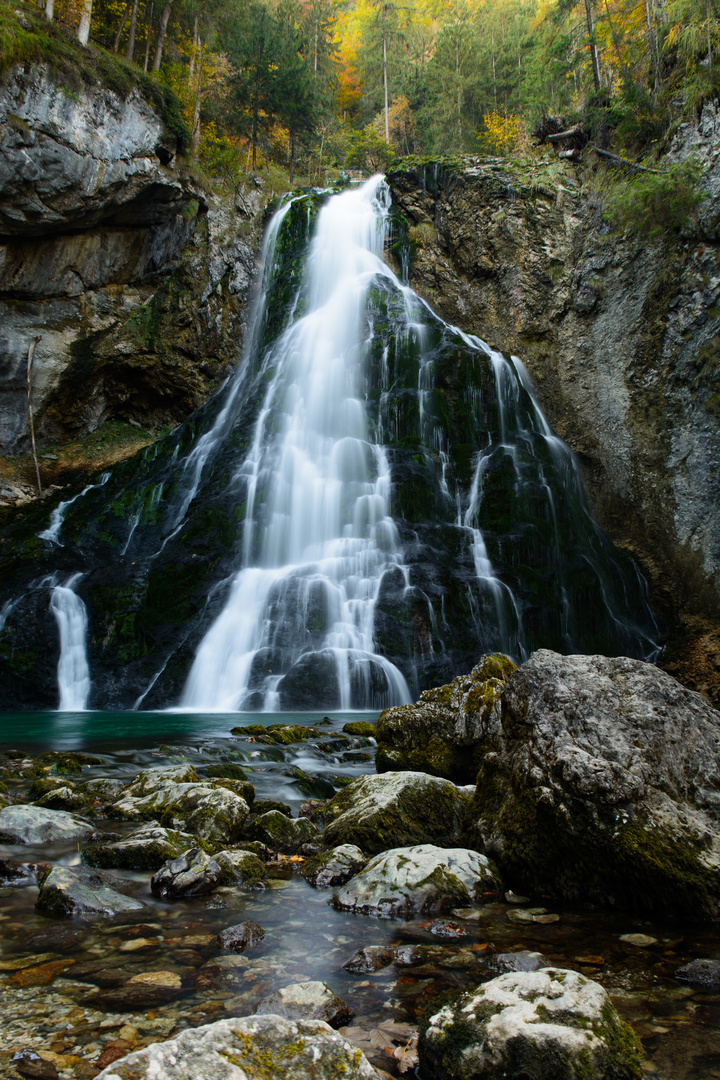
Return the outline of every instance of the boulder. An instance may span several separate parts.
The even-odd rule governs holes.
[[[55,866],[40,886],[36,907],[45,913],[56,916],[113,916],[119,913],[143,909],[143,903],[118,892],[113,888],[108,878],[87,867],[77,866]]]
[[[444,849],[429,844],[393,849],[373,858],[362,871],[334,894],[331,903],[338,909],[385,917],[411,918],[417,914],[438,914],[480,900],[487,893],[497,894],[501,889],[500,881],[488,859],[477,852],[461,848]]]
[[[137,974],[118,986],[104,988],[86,999],[88,1005],[114,1012],[133,1012],[160,1007],[182,993],[182,981],[178,972],[156,970]]]
[[[353,974],[364,974],[373,973],[392,964],[395,959],[395,952],[390,946],[367,946],[356,951],[350,959],[343,964],[343,969]]]
[[[94,835],[95,830],[90,823],[75,815],[59,810],[53,810],[31,805],[14,805],[0,809],[0,842],[13,845],[45,844],[61,841],[85,841]]]
[[[707,959],[694,960],[675,971],[675,978],[695,988],[717,992],[720,988],[720,961],[716,959]]]
[[[309,859],[301,866],[301,874],[310,885],[319,888],[335,887],[344,884],[354,875],[363,869],[367,862],[367,858],[359,848],[353,845],[348,844],[336,847],[327,852]]]
[[[128,1055],[99,1073],[98,1080],[203,1080],[210,1076],[215,1080],[267,1080],[271,1076],[296,1080],[377,1080],[377,1074],[362,1053],[320,1020],[292,1020],[274,1015],[235,1018],[184,1031],[174,1038],[163,1043],[156,1043]]]
[[[232,884],[244,887],[260,886],[260,882],[266,881],[267,875],[264,864],[256,855],[251,852],[240,850],[223,850],[215,854],[214,859],[221,869],[221,884],[226,885]]]
[[[339,1028],[348,1023],[353,1014],[347,1005],[324,983],[317,981],[308,981],[290,985],[274,992],[259,1002],[255,1010],[256,1015],[265,1015],[270,1014],[297,1020],[322,1020],[333,1028]]]
[[[170,898],[189,897],[210,894],[221,884],[222,871],[218,863],[200,848],[192,848],[176,858],[165,863],[154,875],[151,882],[152,892],[157,895]]]
[[[495,858],[510,887],[571,901],[620,904],[667,917],[716,918],[720,913],[720,714],[704,699],[652,665],[624,657],[565,656],[541,649],[510,676],[502,695],[501,731],[495,751],[487,755],[479,772],[469,834],[472,844]]]
[[[637,1035],[620,1018],[602,986],[573,971],[547,968],[535,972],[507,973],[471,991],[432,1016],[419,1042],[420,1069],[425,1080],[498,1080],[502,1077],[531,1077],[535,1080],[640,1080],[642,1074],[642,1053]]]
[[[525,950],[519,950],[515,952],[494,954],[488,961],[488,967],[492,970],[499,973],[516,972],[531,972],[547,966],[547,961],[541,953]]]
[[[55,788],[36,800],[35,805],[48,809],[59,810],[71,813],[84,814],[93,813],[89,798],[82,792],[66,784]]]
[[[449,781],[418,772],[391,772],[381,775],[364,775],[347,786],[330,801],[325,811],[326,826],[321,838],[325,847],[352,844],[369,853],[378,853],[392,847],[432,843],[455,843],[461,838],[465,816],[470,803],[470,795]]]
[[[83,860],[89,865],[95,867],[154,871],[160,868],[165,861],[173,859],[193,846],[194,838],[189,834],[164,828],[153,821],[141,826],[126,836],[107,843],[97,842],[83,849]]]
[[[317,831],[314,825],[306,818],[292,819],[277,810],[272,810],[252,818],[247,830],[252,838],[263,843],[274,852],[297,853],[303,845],[317,838]]]
[[[212,848],[217,850],[240,838],[244,824],[249,814],[249,806],[246,800],[233,789],[237,786],[243,788],[245,782],[221,779],[199,782],[198,774],[190,764],[168,769],[149,770],[140,774],[126,790],[122,798],[112,805],[112,814],[130,820],[158,820],[162,825],[188,832],[205,841]]]
[[[446,778],[460,784],[474,783],[483,756],[500,730],[500,695],[507,678],[515,668],[515,664],[502,653],[483,657],[468,675],[459,676],[447,685],[427,690],[421,694],[416,704],[393,707],[382,712],[376,725],[376,768],[379,773],[394,770],[415,770]]]
[[[265,930],[251,919],[242,923],[228,927],[217,935],[217,943],[219,948],[236,953],[242,952],[260,943],[265,935]]]

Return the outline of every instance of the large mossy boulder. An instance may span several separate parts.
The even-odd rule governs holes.
[[[500,1080],[511,1077],[526,1077],[535,1080],[639,1080],[643,1074],[641,1044],[632,1030],[618,1015],[603,987],[576,972],[547,967],[536,972],[513,972],[498,977],[444,1007],[431,1017],[419,1043],[420,1066],[424,1080]]]
[[[321,1020],[291,1020],[275,1014],[222,1020],[202,1027],[187,1029],[169,1041],[152,1044],[113,1063],[98,1075],[98,1080],[204,1080],[211,1076],[215,1080],[267,1080],[281,1077],[304,1080],[377,1080],[377,1074],[361,1052]]]
[[[98,917],[111,917],[118,914],[143,909],[144,903],[115,891],[112,879],[86,867],[78,866],[55,866],[41,884],[36,904],[37,909],[52,916]]]
[[[375,735],[377,740],[376,766],[378,773],[403,769],[421,771],[462,784],[474,783],[484,753],[490,749],[500,727],[500,696],[506,680],[515,669],[515,664],[503,654],[485,655],[468,675],[459,676],[446,685],[423,691],[415,705],[396,706],[382,712],[377,723]]]
[[[99,841],[86,847],[82,853],[84,862],[90,866],[104,868],[118,868],[141,871],[154,871],[159,869],[165,861],[173,859],[194,846],[194,838],[188,834],[164,828],[155,822],[147,822],[121,839],[114,839],[108,842]]]
[[[486,756],[479,772],[469,831],[470,842],[496,859],[507,885],[519,892],[555,896],[558,900],[620,904],[665,917],[716,918],[720,915],[720,714],[704,699],[652,665],[624,657],[565,656],[541,649],[510,676],[502,695],[501,730],[495,751]]]
[[[392,849],[373,858],[362,871],[354,876],[333,895],[331,904],[338,909],[377,916],[409,919],[418,914],[440,914],[484,900],[490,894],[495,898],[502,888],[499,878],[486,857],[476,852],[461,848],[446,849],[427,844],[410,847]]]
[[[0,843],[15,845],[31,845],[67,841],[85,841],[91,838],[96,831],[88,821],[64,811],[29,805],[11,805],[0,810]]]
[[[429,843],[454,844],[461,838],[466,813],[470,805],[471,794],[447,780],[418,772],[390,772],[379,775],[362,776],[347,786],[330,801],[324,812],[326,826],[322,834],[322,843],[328,847],[352,844],[371,855],[396,847]]]

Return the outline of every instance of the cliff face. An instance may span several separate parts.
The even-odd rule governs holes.
[[[466,168],[413,168],[391,174],[394,202],[407,222],[414,247],[409,282],[443,317],[506,352],[518,354],[529,369],[549,421],[575,451],[581,463],[592,512],[611,538],[636,556],[649,580],[654,604],[668,619],[717,619],[720,614],[720,363],[720,252],[715,228],[720,206],[712,169],[699,230],[680,239],[638,240],[611,234],[602,219],[598,199],[585,194],[573,166],[558,166],[554,179],[532,183],[503,165],[489,162]],[[685,142],[709,156],[719,143],[714,112],[701,128],[684,132]]]
[[[165,133],[162,121],[135,90],[126,99],[103,87],[87,87],[80,93],[64,90],[46,70],[17,68],[0,88],[0,454],[27,447],[26,368],[30,340],[39,338],[34,358],[33,403],[40,443],[84,435],[110,417],[136,421],[152,430],[179,422],[208,397],[237,355],[242,336],[243,310],[253,275],[260,230],[260,200],[255,193],[239,202],[215,199],[176,163],[174,141]]]

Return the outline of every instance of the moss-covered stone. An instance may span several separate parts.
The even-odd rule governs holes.
[[[376,733],[376,724],[364,721],[357,721],[353,722],[349,722],[343,725],[342,731],[347,734],[367,738],[374,738]]]

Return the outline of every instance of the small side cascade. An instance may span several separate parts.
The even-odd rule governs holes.
[[[50,606],[57,623],[60,637],[60,656],[58,664],[58,685],[60,697],[58,712],[78,712],[86,710],[91,684],[86,648],[86,640],[88,620],[85,605],[74,589],[83,574],[74,574],[62,585],[56,585],[52,591]]]

